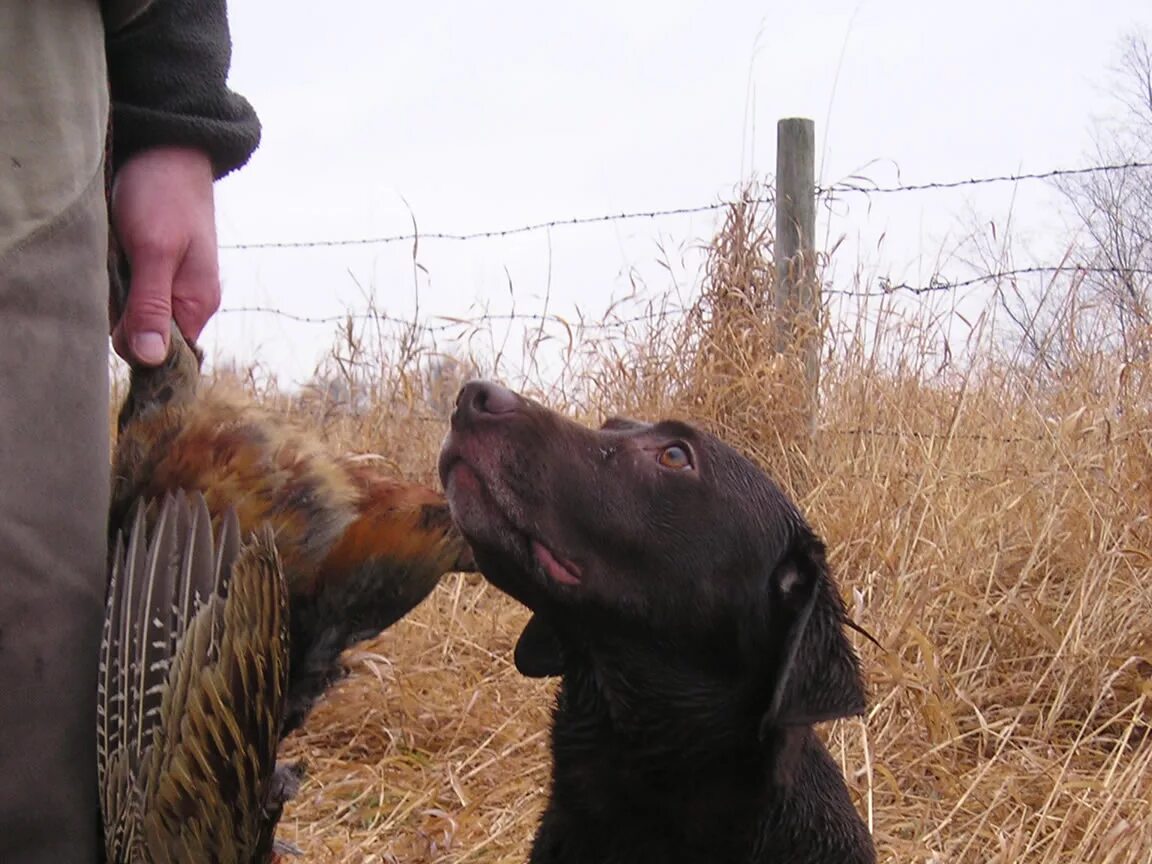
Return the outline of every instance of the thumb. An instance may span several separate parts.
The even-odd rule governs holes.
[[[128,360],[129,352],[133,360],[154,367],[164,361],[168,352],[172,314],[172,286],[178,263],[178,256],[145,247],[135,255],[129,255],[132,273],[126,303],[113,340],[118,352]]]

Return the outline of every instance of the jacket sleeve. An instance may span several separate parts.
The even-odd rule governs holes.
[[[195,146],[210,154],[216,179],[244,165],[260,143],[261,125],[252,105],[226,85],[231,59],[231,41],[225,0],[153,0],[148,9],[119,31],[106,33],[106,50],[111,101],[112,169],[117,171],[128,157],[143,149],[159,146]]]

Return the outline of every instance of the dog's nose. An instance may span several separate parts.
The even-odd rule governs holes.
[[[485,381],[472,381],[463,386],[457,398],[456,412],[464,416],[511,414],[521,408],[523,399],[514,392],[496,383]]]

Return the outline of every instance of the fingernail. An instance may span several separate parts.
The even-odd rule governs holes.
[[[165,357],[165,348],[163,336],[157,332],[145,332],[136,335],[132,341],[132,349],[136,356],[144,363],[155,365],[163,361]]]

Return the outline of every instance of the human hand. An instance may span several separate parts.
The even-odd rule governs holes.
[[[111,218],[118,242],[130,265],[131,277],[127,302],[112,332],[113,346],[119,357],[155,366],[166,357],[173,318],[186,339],[194,341],[219,306],[221,297],[214,207],[213,173],[209,155],[196,149],[180,147],[158,147],[141,151],[128,159],[118,171],[112,192]]]

